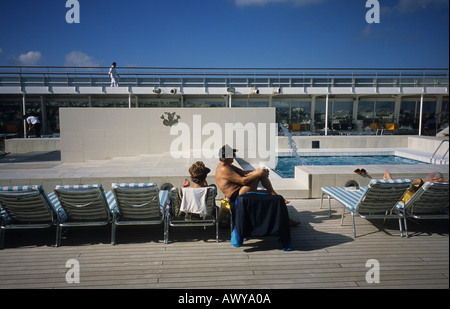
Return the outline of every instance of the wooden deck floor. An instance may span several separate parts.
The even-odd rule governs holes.
[[[358,237],[353,240],[350,216],[345,218],[345,226],[340,226],[341,208],[334,202],[333,216],[328,218],[328,210],[319,210],[320,200],[295,200],[289,207],[290,216],[303,222],[300,227],[292,229],[293,252],[282,252],[277,238],[248,239],[240,249],[230,246],[228,228],[221,228],[221,243],[214,242],[214,229],[188,228],[172,229],[169,244],[163,244],[163,226],[143,227],[124,227],[118,229],[116,246],[110,246],[110,227],[76,228],[68,230],[63,238],[61,247],[54,248],[54,230],[20,231],[7,231],[5,249],[0,251],[0,288],[191,288],[218,289],[249,288],[257,289],[338,288],[449,288],[449,243],[448,220],[409,224],[410,239],[400,238],[396,220],[384,226],[381,222],[357,219],[356,224]],[[380,283],[366,283],[366,273],[371,269],[365,265],[369,259],[377,259],[380,265]],[[71,268],[65,266],[69,259],[76,259],[80,266],[80,283],[67,284],[66,274]]]

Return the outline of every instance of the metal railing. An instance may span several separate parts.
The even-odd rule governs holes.
[[[432,156],[430,158],[430,164],[433,164],[433,160],[435,157],[437,153],[445,142],[449,143],[449,140],[442,140],[438,147],[436,149]],[[449,152],[449,148],[447,148],[446,152],[445,152],[440,161],[439,164],[442,164],[444,159],[447,155]],[[434,164],[436,164],[436,160],[438,159],[435,159]]]
[[[132,87],[449,87],[449,69],[423,68],[412,69],[396,68],[383,69],[373,68],[191,68],[169,67],[118,67],[117,71],[120,76],[120,85]],[[107,86],[111,83],[108,75],[109,67],[14,66],[0,66],[0,87],[20,87],[35,86],[70,87],[85,86],[89,87],[102,86]]]

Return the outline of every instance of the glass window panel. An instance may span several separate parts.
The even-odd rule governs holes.
[[[249,101],[248,103],[248,107],[268,107],[268,102]]]
[[[200,100],[189,100],[184,102],[184,106],[190,108],[205,107],[205,102]]]
[[[442,110],[440,111],[439,120],[439,131],[440,131],[448,127],[449,127],[449,102],[448,97],[445,101],[445,98],[442,102]]]
[[[22,98],[16,98],[18,99],[11,98],[13,99],[5,99],[0,101],[0,133],[11,134],[16,134],[16,136],[23,136],[23,128],[22,105]]]
[[[358,102],[358,112],[357,119],[363,121],[363,130],[368,131],[372,130],[371,129],[371,124],[374,123],[374,102],[372,101],[362,101]]]
[[[141,108],[156,108],[160,106],[160,101],[151,100],[138,98],[138,107]]]
[[[232,101],[232,107],[247,107],[247,102],[243,101]]]
[[[333,101],[330,117],[331,122],[330,126],[333,130],[342,131],[352,130],[352,124],[353,118],[352,120],[353,110],[353,101]]]
[[[402,101],[400,106],[399,123],[399,129],[407,132],[411,131],[411,134],[414,130],[418,130],[419,125],[419,103],[416,99],[412,101]]]
[[[276,122],[278,123],[285,124],[289,124],[290,122],[290,102],[286,101],[272,101],[272,106],[276,108]]]
[[[294,124],[300,124],[300,130],[303,131],[310,131],[311,117],[311,102],[303,101],[292,101],[291,106],[291,119],[290,123]]]
[[[314,120],[315,126],[315,131],[323,131],[325,128],[325,121],[326,107],[325,100],[317,100],[315,106]],[[330,107],[330,103],[329,101],[329,105]]]
[[[92,102],[92,107],[110,107],[114,108],[125,107],[129,107],[129,103],[128,98],[121,98],[113,99],[115,98],[105,99],[94,99],[93,97]]]
[[[218,107],[226,107],[226,102],[224,101],[218,101],[200,100],[188,100],[184,102],[184,106],[187,107],[204,107],[202,108],[209,107],[213,107],[211,108]]]
[[[436,101],[430,101],[424,100],[423,107],[423,117],[425,118],[434,117],[436,113]]]
[[[382,129],[385,129],[387,123],[394,123],[394,116],[395,102],[391,102],[377,101],[376,104],[376,118]]]
[[[207,101],[205,102],[206,106],[207,107],[226,107],[226,102],[224,101]]]
[[[424,134],[430,136],[434,136],[437,134],[437,130],[436,111],[436,101],[424,101],[423,106],[423,115],[422,120],[424,124],[423,128]]]
[[[161,103],[161,107],[170,107],[168,108],[177,107],[181,107],[181,103],[177,101],[164,101],[162,102]]]

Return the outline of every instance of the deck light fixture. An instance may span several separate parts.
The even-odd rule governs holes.
[[[161,93],[161,89],[159,88],[155,88],[154,90],[153,88],[153,93],[156,94],[160,94]]]
[[[259,94],[259,90],[254,87],[250,89],[250,94],[249,92],[250,95],[257,94],[255,95]]]

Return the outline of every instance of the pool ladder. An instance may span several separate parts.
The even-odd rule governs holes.
[[[448,144],[449,140],[443,140],[436,149],[432,156],[430,158],[430,164],[433,164],[433,158],[434,160],[434,164],[436,164],[436,160],[438,160],[434,158],[436,154],[444,143],[447,142]],[[449,152],[449,147],[447,150],[440,160],[440,163],[438,164],[443,164],[443,161],[445,157]]]

